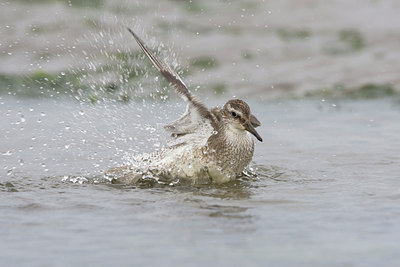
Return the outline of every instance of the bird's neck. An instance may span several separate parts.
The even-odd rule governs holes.
[[[208,144],[209,148],[217,153],[221,153],[221,151],[225,151],[233,149],[237,149],[242,147],[246,148],[247,147],[253,147],[253,141],[251,137],[247,131],[235,128],[234,126],[228,123],[221,121],[218,125],[216,132],[208,139]]]

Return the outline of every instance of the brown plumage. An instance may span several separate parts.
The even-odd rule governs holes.
[[[137,156],[132,159],[131,165],[112,169],[107,172],[108,176],[125,183],[135,182],[144,177],[175,179],[191,180],[195,183],[200,180],[212,181],[218,183],[227,182],[237,177],[251,161],[254,150],[254,141],[248,133],[253,134],[260,142],[262,139],[254,128],[261,125],[257,118],[251,114],[250,108],[244,101],[237,99],[230,100],[222,107],[215,107],[210,110],[195,96],[191,93],[177,73],[169,66],[157,58],[153,53],[129,27],[128,30],[133,36],[141,48],[161,74],[168,80],[175,90],[188,104],[186,111],[179,119],[165,126],[165,129],[171,133],[173,137],[167,147],[153,153]]]

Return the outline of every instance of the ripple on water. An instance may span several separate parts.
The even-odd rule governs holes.
[[[17,209],[24,211],[34,211],[47,210],[48,208],[49,207],[43,204],[35,203],[29,203],[27,204],[23,204],[18,206]]]
[[[4,183],[0,183],[0,190],[4,192],[18,192],[18,191],[15,187],[13,183],[9,182],[2,182]]]

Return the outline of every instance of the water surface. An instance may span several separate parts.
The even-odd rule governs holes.
[[[163,145],[168,137],[162,130],[162,123],[174,119],[185,107],[174,102],[145,104],[133,102],[129,104],[81,104],[68,100],[18,99],[2,95],[0,102],[0,167],[0,226],[0,265],[5,266],[63,266],[110,265],[127,266],[147,264],[197,266],[201,265],[308,266],[398,266],[400,243],[399,213],[400,191],[399,169],[400,125],[400,105],[390,99],[350,101],[291,100],[259,102],[255,99],[246,99],[263,125],[257,129],[265,142],[257,142],[254,159],[246,175],[229,184],[196,187],[186,186],[164,186],[151,183],[139,185],[113,185],[102,178],[103,170],[123,163],[123,155],[151,151]]]

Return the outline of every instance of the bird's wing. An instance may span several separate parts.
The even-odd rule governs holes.
[[[165,129],[170,132],[175,136],[177,136],[189,133],[196,131],[196,130],[200,123],[204,122],[203,121],[201,117],[197,111],[193,107],[191,104],[188,104],[184,113],[180,118],[164,126]]]
[[[215,118],[208,109],[197,97],[192,94],[179,76],[173,69],[154,55],[154,54],[134,32],[129,27],[128,30],[133,36],[143,51],[153,64],[175,89],[175,90],[188,104],[186,111],[181,118],[165,126],[166,130],[170,131],[175,135],[181,135],[195,131],[197,126],[202,122],[206,122],[211,124],[213,128],[216,128],[216,123]]]

